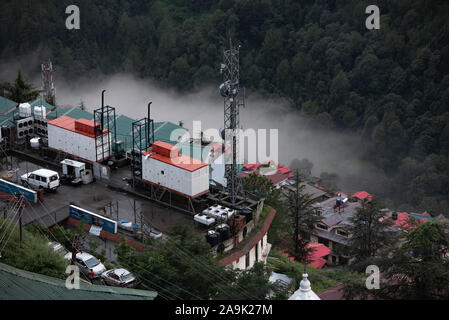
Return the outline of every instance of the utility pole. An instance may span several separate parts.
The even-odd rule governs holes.
[[[116,213],[117,217],[117,221],[119,221],[119,203],[117,199],[116,204],[116,211],[117,209]]]
[[[19,203],[19,222],[20,228],[19,226],[20,234],[20,248],[22,248],[22,241],[23,243],[22,234],[22,216],[23,206],[22,199],[23,201],[23,196],[24,195],[20,194],[18,199]]]
[[[76,265],[76,255],[78,252],[78,244],[79,238],[78,234],[75,234],[74,239],[72,243],[72,252],[71,265]]]
[[[298,240],[299,234],[299,224],[298,220],[299,212],[298,213],[299,207],[298,201],[299,185],[299,175],[298,170],[296,170],[296,174],[295,193],[295,203],[294,222],[295,228],[294,233],[295,253],[295,260],[297,260],[299,255],[299,238]]]
[[[141,224],[140,222],[141,230],[141,238],[142,246],[144,241],[143,226],[143,215],[141,211],[140,213],[140,220]]]
[[[134,198],[133,212],[134,210],[134,223],[137,224],[136,213],[136,201]]]

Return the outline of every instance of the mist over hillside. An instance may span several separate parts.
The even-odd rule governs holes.
[[[361,160],[360,140],[357,136],[320,126],[316,121],[304,117],[299,111],[295,111],[286,101],[274,98],[266,99],[256,93],[247,91],[246,106],[240,110],[240,125],[245,129],[278,129],[279,161],[289,166],[293,159],[309,159],[314,165],[312,173],[317,176],[324,172],[337,173],[340,179],[339,186],[349,192],[365,189],[375,193],[376,189],[382,189],[380,184],[384,182],[378,171],[371,175],[366,174],[374,169]],[[177,124],[182,120],[185,127],[192,131],[194,121],[201,121],[202,131],[213,128],[218,129],[223,128],[223,101],[218,91],[218,85],[205,87],[187,94],[180,94],[176,90],[159,86],[152,80],[139,78],[128,74],[117,74],[113,76],[100,76],[96,79],[83,80],[75,82],[58,81],[58,103],[78,106],[82,100],[87,109],[91,111],[101,105],[101,91],[105,88],[105,104],[116,107],[116,112],[137,119],[147,116],[147,103],[152,100],[151,117],[157,121],[170,121]]]

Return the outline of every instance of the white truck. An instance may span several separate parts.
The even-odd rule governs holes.
[[[85,163],[69,159],[66,159],[61,162],[64,178],[70,179],[71,184],[88,184],[93,181],[93,177],[92,170],[86,169],[86,165]]]

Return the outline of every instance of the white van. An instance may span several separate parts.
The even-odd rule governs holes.
[[[55,171],[50,170],[46,169],[38,169],[38,170],[25,174],[21,176],[21,182],[23,186],[28,187],[39,189],[44,189],[54,191],[59,187],[60,183],[59,174]]]

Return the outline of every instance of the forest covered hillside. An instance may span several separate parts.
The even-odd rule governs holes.
[[[449,3],[445,0],[378,0],[374,1],[344,0],[297,1],[291,0],[185,0],[159,1],[118,0],[107,1],[77,0],[81,15],[81,30],[65,29],[65,9],[72,1],[54,1],[3,0],[0,4],[0,59],[4,61],[34,51],[42,58],[50,58],[65,76],[74,79],[86,74],[128,72],[155,79],[161,83],[186,91],[204,84],[219,82],[218,70],[228,38],[241,45],[242,85],[266,95],[286,97],[297,109],[329,126],[348,132],[357,132],[363,141],[365,158],[388,173],[389,179],[381,196],[392,199],[397,206],[408,205],[418,210],[428,210],[431,214],[449,213]],[[365,8],[373,3],[380,8],[380,30],[367,30]]]

